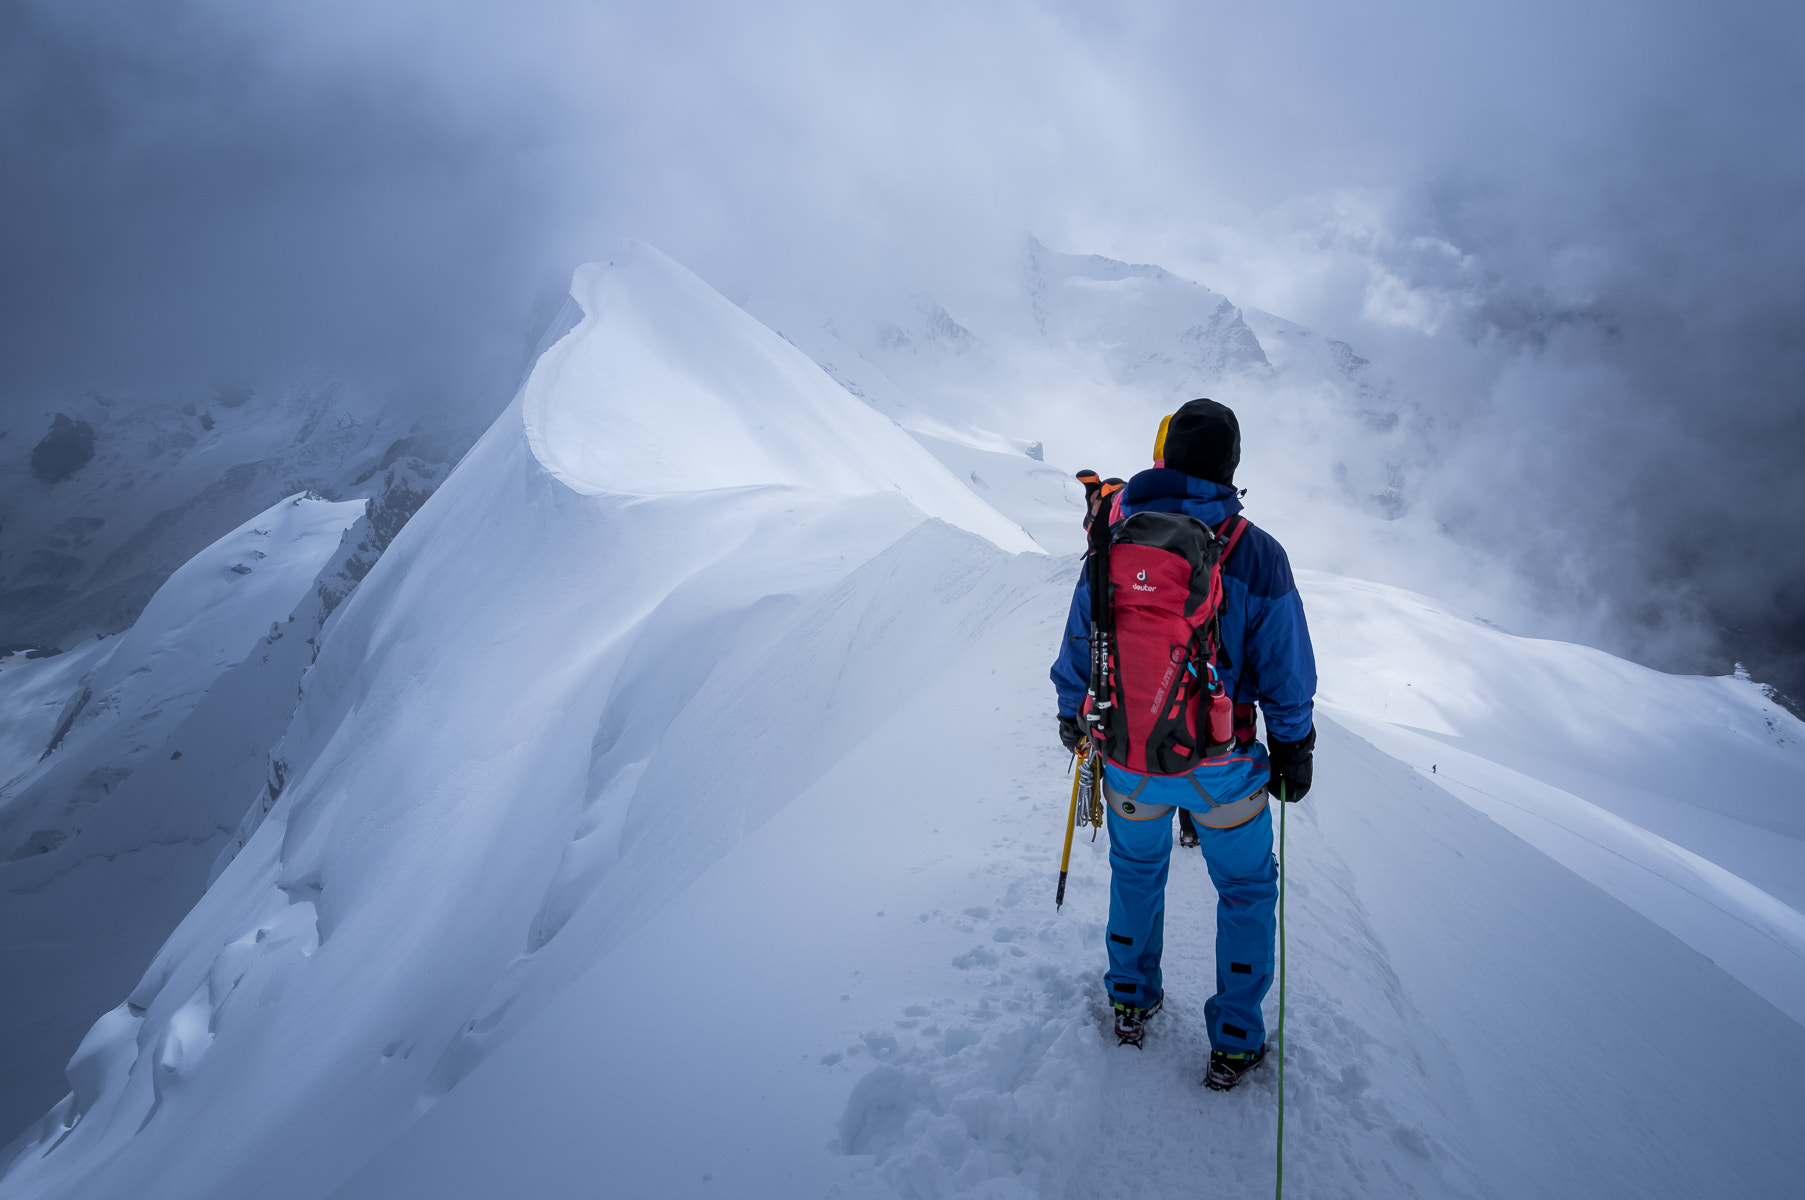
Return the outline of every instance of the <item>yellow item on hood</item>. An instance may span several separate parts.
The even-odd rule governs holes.
[[[1165,454],[1164,454],[1167,431],[1174,414],[1169,414],[1161,419],[1156,438],[1153,453],[1154,467],[1163,467]]]

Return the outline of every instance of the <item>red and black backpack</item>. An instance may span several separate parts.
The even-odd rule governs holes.
[[[1110,761],[1140,774],[1180,775],[1254,737],[1252,704],[1236,705],[1224,688],[1218,671],[1226,665],[1221,644],[1222,566],[1247,527],[1245,519],[1233,514],[1215,529],[1184,513],[1138,512],[1114,523],[1094,520],[1091,527],[1092,677],[1083,712],[1091,735]]]

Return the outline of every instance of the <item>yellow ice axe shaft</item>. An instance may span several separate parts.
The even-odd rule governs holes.
[[[1063,851],[1056,893],[1056,913],[1062,907],[1066,884],[1074,832],[1075,828],[1081,778],[1083,774],[1080,763],[1075,762],[1073,772],[1074,778],[1071,802],[1066,825]]]

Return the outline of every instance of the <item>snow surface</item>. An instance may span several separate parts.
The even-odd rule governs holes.
[[[0,793],[8,792],[41,761],[61,722],[70,696],[79,693],[81,679],[96,660],[110,654],[115,647],[96,637],[60,655],[30,659],[21,651],[0,658],[0,681],[4,684],[5,720],[0,722]]]
[[[544,356],[526,388],[326,623],[292,719],[269,751],[283,778],[240,793],[244,815],[217,876],[125,999],[95,1023],[68,1066],[71,1094],[1,1154],[0,1197],[1139,1196],[1264,1193],[1271,1184],[1277,1072],[1264,1067],[1228,1096],[1201,1089],[1214,898],[1195,855],[1174,863],[1167,927],[1168,1008],[1137,1053],[1103,1032],[1106,841],[1078,842],[1064,912],[1051,902],[1069,786],[1047,679],[1078,561],[1036,554],[1026,536],[880,416],[662,256],[639,248],[577,276],[585,320]],[[1325,680],[1316,790],[1286,813],[1289,953],[1286,1180],[1296,1196],[1797,1196],[1805,1179],[1805,1029],[1799,1015],[1796,877],[1805,728],[1745,681],[1662,677],[1585,649],[1515,637],[1396,587],[1302,573]],[[997,491],[1019,506],[1040,486],[1026,472]]]
[[[207,548],[169,577],[125,634],[7,670],[0,690],[0,899],[0,978],[31,983],[0,988],[0,1026],[14,1032],[0,1112],[15,1129],[62,1091],[62,1065],[96,1012],[116,1003],[206,884],[210,868],[264,772],[264,751],[281,732],[306,655],[302,632],[274,650],[365,503],[330,503],[302,494],[279,502]],[[302,660],[287,670],[268,665],[299,650]]]
[[[103,756],[121,778],[148,755],[198,703],[221,673],[244,659],[275,622],[289,614],[365,507],[362,501],[332,504],[309,495],[296,495],[251,519],[179,568],[155,594],[134,626],[96,651],[86,648],[66,665],[54,658],[37,660],[35,673],[64,684],[63,676],[85,667],[77,681],[85,697],[59,716],[58,727],[38,747],[41,761],[15,773],[10,770],[0,805],[0,841],[15,858],[23,836],[33,824],[70,834],[80,832],[80,804],[109,789],[101,782],[71,797],[69,782],[48,785],[75,761],[92,768],[94,758]],[[19,721],[36,730],[44,724],[34,679],[21,679],[9,672],[9,698],[25,706]],[[45,753],[53,737],[66,755]]]
[[[1582,646],[1518,638],[1450,613],[1421,596],[1356,581],[1307,573],[1301,578],[1318,647],[1325,660],[1320,705],[1393,756],[1422,770],[1463,800],[1692,946],[1783,1011],[1805,1023],[1805,794],[1801,787],[1805,756],[1797,721],[1747,678],[1704,679],[1666,675]]]
[[[1009,566],[959,567],[990,620],[953,644],[957,667],[867,736],[842,762],[617,947],[336,1195],[582,1195],[600,1179],[627,1195],[1169,1195],[1258,1193],[1270,1185],[1275,1076],[1266,1071],[1229,1098],[1202,1091],[1202,1002],[1213,988],[1213,897],[1201,862],[1186,854],[1175,865],[1168,930],[1168,1009],[1141,1055],[1109,1044],[1099,989],[1107,880],[1104,842],[1078,844],[1066,910],[1055,915],[1050,899],[1064,804],[1063,755],[1047,743],[1043,657],[1062,620],[1069,560],[1024,602],[1000,612],[983,585]],[[1795,1071],[1805,1058],[1805,1032],[1708,961],[1366,742],[1325,721],[1320,794],[1288,815],[1291,1040],[1288,1180],[1298,1196],[1787,1196],[1801,1175]],[[1673,1086],[1700,1019],[1738,1030],[1713,1046],[1722,1073]],[[659,981],[655,1003],[630,985],[641,977]]]
[[[833,319],[820,320],[786,306],[767,304],[762,308],[777,324],[778,335],[808,355],[836,383],[894,422],[975,493],[983,503],[1021,526],[1039,546],[1053,553],[1074,553],[1082,548],[1083,491],[1071,470],[1046,464],[1041,442],[995,433],[962,418],[964,395],[949,398],[929,392],[925,401],[902,389],[872,357],[892,360],[889,370],[898,372],[894,354],[882,355],[880,348],[915,342],[894,325],[864,352],[844,337]],[[916,331],[923,341],[952,339],[951,361],[962,368],[972,356],[982,358],[981,348],[936,305],[925,299],[914,314],[926,328]]]
[[[208,404],[208,395],[89,396],[69,402],[67,411],[93,427],[96,453],[73,477],[50,485],[34,476],[28,460],[39,429],[16,422],[0,442],[0,510],[7,514],[0,536],[0,642],[27,641],[61,646],[128,627],[172,571],[257,511],[308,488],[339,499],[374,495],[397,459],[441,475],[506,401],[505,387],[472,428],[458,405],[438,397],[429,431],[415,425],[421,411],[414,397],[388,396],[312,373],[249,391],[223,390]]]
[[[787,486],[858,496],[897,491],[923,512],[979,533],[1010,553],[1039,550],[1031,538],[980,501],[892,422],[852,398],[811,360],[658,250],[631,242],[610,263],[585,265],[576,272],[572,292],[586,314],[579,328],[548,351],[527,382],[522,401],[527,440],[551,476],[580,494],[669,494],[746,487]]]

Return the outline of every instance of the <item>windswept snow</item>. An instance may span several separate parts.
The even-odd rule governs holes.
[[[1791,714],[1745,678],[1702,679],[1662,674],[1586,647],[1514,637],[1399,589],[1305,572],[1302,581],[1325,666],[1321,702],[1327,711],[1692,946],[1796,1019],[1805,1020],[1805,748]]]
[[[767,664],[803,604],[927,520],[935,508],[1021,550],[1037,549],[900,432],[669,261],[646,249],[635,260],[638,289],[600,285],[589,319],[546,356],[530,385],[335,615],[288,733],[271,754],[287,773],[244,829],[244,846],[154,962],[131,998],[136,1054],[47,1119],[60,1160],[27,1153],[6,1183],[70,1162],[70,1186],[318,1192],[404,1128],[422,1104],[456,1084],[499,1037],[552,997],[627,920],[652,910],[776,811],[906,695],[887,656],[849,672],[848,654],[906,633],[904,659],[927,663],[939,651],[932,627],[852,610],[827,648]],[[721,361],[780,364],[757,378],[768,423],[793,427],[746,448],[750,474],[676,476],[704,490],[658,487],[638,463],[657,460],[679,429],[635,415],[661,411],[683,359],[658,367],[640,339],[616,337],[616,322],[683,349],[682,330],[713,329]],[[221,1143],[221,1114],[254,1109],[271,1118]],[[710,402],[691,376],[688,417],[706,426]],[[119,1061],[115,1040],[87,1047],[85,1062]],[[283,1099],[264,1091],[276,1074],[288,1080]],[[809,471],[804,450],[836,456]]]
[[[80,832],[88,807],[97,804],[168,736],[225,670],[242,661],[309,590],[347,528],[364,512],[364,501],[332,504],[306,494],[281,502],[214,543],[175,572],[157,592],[132,628],[110,641],[78,679],[67,680],[68,696],[55,730],[40,748],[41,762],[9,780],[0,796],[0,843],[11,861],[27,858],[22,841],[35,825],[70,837]],[[54,659],[39,660],[38,672],[55,677],[61,665]],[[27,691],[11,693],[29,705]],[[20,719],[37,726],[28,710]],[[90,650],[71,661],[86,663]]]
[[[311,489],[338,499],[379,495],[392,468],[437,482],[507,399],[502,389],[476,419],[441,399],[422,426],[417,398],[389,396],[312,374],[257,388],[220,388],[214,393],[87,396],[70,403],[70,411],[95,432],[94,457],[71,476],[51,484],[33,473],[28,460],[35,432],[16,422],[0,442],[0,603],[0,641],[60,644],[127,628],[172,571],[246,518],[287,496]]]
[[[211,885],[135,984],[101,1007],[68,1068],[69,1094],[7,1150],[0,1197],[654,1196],[1022,1197],[1252,1195],[1270,1188],[1278,1072],[1266,1066],[1228,1096],[1201,1089],[1214,896],[1194,853],[1176,860],[1168,902],[1167,1005],[1141,1053],[1109,1044],[1101,995],[1107,842],[1078,841],[1064,912],[1051,902],[1069,787],[1047,680],[1078,560],[1049,558],[985,501],[979,460],[961,478],[778,337],[649,247],[578,272],[583,321],[547,352],[513,404],[326,623],[282,706],[260,695],[246,659],[197,705],[280,713],[257,777],[220,767],[241,815]],[[1398,589],[1302,573],[1325,680],[1316,790],[1288,813],[1287,1177],[1294,1196],[1793,1196],[1805,1174],[1805,1035],[1796,1004],[1802,726],[1743,681],[1658,677],[1589,650],[1516,638]],[[1067,273],[1100,284],[1176,289],[1184,282],[1099,260]],[[1043,481],[994,468],[1017,510]],[[33,722],[44,724],[45,690],[20,688]],[[1035,460],[955,437],[959,451]]]
[[[264,772],[264,752],[280,733],[316,628],[291,624],[297,611],[318,603],[313,593],[365,503],[331,503],[300,494],[280,502],[207,548],[169,577],[127,633],[9,670],[0,685],[5,728],[32,732],[36,743],[7,741],[8,764],[0,799],[0,978],[31,984],[0,988],[0,1025],[14,1033],[5,1046],[0,1113],[14,1127],[36,1115],[61,1092],[61,1068],[87,1025],[133,983],[168,932],[201,895],[214,859]]]
[[[1084,497],[1070,470],[1046,464],[1040,441],[1008,436],[978,427],[954,412],[961,401],[933,395],[926,402],[906,392],[867,353],[889,362],[889,370],[910,378],[897,368],[898,338],[910,348],[917,344],[895,326],[889,326],[863,351],[845,337],[833,319],[822,320],[785,308],[764,307],[780,336],[810,357],[837,384],[901,427],[985,504],[1021,526],[1041,548],[1057,553],[1077,552],[1084,545],[1080,521]],[[957,336],[949,356],[962,367],[973,357],[989,361]],[[930,321],[922,339],[931,351],[943,348],[932,335],[945,321]],[[924,299],[916,308],[926,307],[949,322],[944,310]],[[907,360],[917,357],[912,350],[902,352]]]
[[[335,1195],[345,1200],[394,1196],[585,1195],[603,1181],[625,1194],[879,1197],[1260,1195],[1270,1188],[1277,1074],[1265,1068],[1229,1097],[1202,1090],[1202,1003],[1213,988],[1213,892],[1194,852],[1177,859],[1168,898],[1167,1007],[1140,1054],[1111,1044],[1100,991],[1107,884],[1106,842],[1078,840],[1065,910],[1053,912],[1053,883],[1069,785],[1050,735],[1044,669],[1075,565],[1068,559],[1002,613],[988,590],[1004,565],[975,556],[954,569],[986,618],[976,642],[956,633],[945,669],[815,783],[659,911],[628,929],[572,987]],[[1788,1196],[1805,1162],[1791,1131],[1805,1112],[1792,1078],[1805,1063],[1805,1031],[1708,960],[1366,741],[1325,720],[1317,794],[1288,813],[1289,949],[1287,1179],[1293,1194],[1332,1196]],[[1724,1070],[1677,1083],[1702,1022],[1737,1031],[1712,1046]],[[822,605],[838,613],[889,591],[855,578]],[[905,604],[941,623],[946,607],[924,588]],[[945,561],[945,551],[900,546],[889,555]],[[658,980],[654,1004],[630,984]],[[860,575],[896,576],[880,559]]]
[[[525,387],[522,402],[527,437],[536,457],[554,477],[581,494],[664,494],[774,485],[815,489],[851,496],[898,492],[924,512],[985,536],[1010,553],[1039,550],[1032,540],[975,497],[893,423],[851,397],[810,359],[656,249],[632,242],[611,261],[579,268],[571,291],[586,313],[584,322],[544,356]]]
[[[53,656],[30,658],[22,651],[0,658],[0,684],[5,694],[5,720],[0,722],[0,795],[10,791],[17,782],[41,762],[68,709],[70,697],[79,695],[81,678],[97,660],[111,653],[113,646],[98,638],[85,641],[70,651]]]

